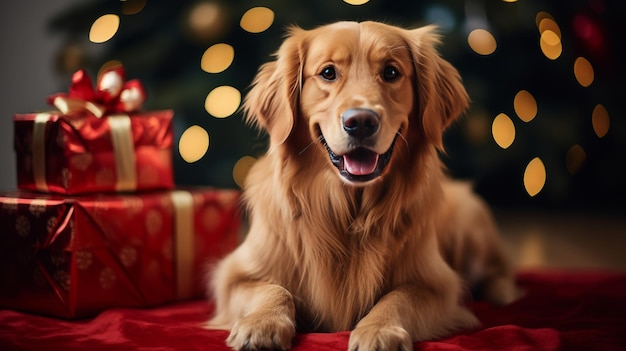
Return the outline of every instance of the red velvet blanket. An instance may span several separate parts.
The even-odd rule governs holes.
[[[415,350],[622,350],[626,350],[626,274],[603,272],[524,271],[518,275],[519,284],[526,292],[525,297],[506,307],[495,307],[479,302],[471,302],[470,307],[483,322],[483,326],[475,330],[469,330],[438,341],[415,343]],[[203,329],[202,325],[211,313],[211,305],[204,300],[183,302],[151,309],[114,309],[106,311],[94,318],[80,321],[67,321],[0,309],[0,350],[101,350],[105,349],[126,350],[228,350],[224,343],[228,332]],[[298,334],[292,350],[346,350],[349,336],[349,331],[329,334]]]

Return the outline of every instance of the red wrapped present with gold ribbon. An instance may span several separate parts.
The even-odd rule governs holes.
[[[156,305],[175,300],[203,296],[206,270],[210,262],[223,256],[237,245],[239,232],[239,192],[235,190],[194,189],[130,194],[106,194],[65,198],[59,195],[20,192],[0,196],[0,306],[64,318],[88,317],[110,307],[143,307]]]
[[[18,188],[22,189],[71,195],[94,192],[127,192],[143,190],[170,189],[174,188],[172,158],[172,111],[143,111],[139,110],[147,95],[139,80],[125,81],[123,66],[115,66],[101,71],[95,90],[88,75],[82,70],[74,73],[68,95],[63,93],[50,96],[48,102],[56,107],[58,111],[40,113],[18,114],[14,116],[14,143],[17,156]]]

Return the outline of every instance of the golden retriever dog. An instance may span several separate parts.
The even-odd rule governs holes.
[[[350,330],[349,350],[412,350],[413,342],[441,337],[458,329],[478,326],[478,319],[462,305],[470,288],[480,287],[486,299],[505,304],[515,297],[513,274],[498,241],[496,227],[485,204],[471,193],[470,186],[446,180],[438,154],[442,147],[442,132],[468,107],[468,97],[456,69],[440,57],[435,47],[440,41],[432,26],[410,30],[375,22],[340,22],[308,30],[292,27],[273,60],[261,67],[243,106],[247,119],[269,134],[269,149],[249,171],[243,195],[250,217],[250,229],[241,245],[214,267],[210,289],[216,304],[215,315],[209,323],[210,328],[229,329],[228,345],[236,350],[289,349],[296,331],[328,332]]]

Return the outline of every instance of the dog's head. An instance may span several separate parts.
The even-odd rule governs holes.
[[[434,148],[442,149],[442,132],[468,106],[468,98],[457,71],[447,62],[441,58],[434,46],[440,41],[432,26],[409,30],[375,22],[339,22],[307,31],[294,26],[276,55],[276,60],[262,66],[244,103],[247,118],[267,131],[270,137],[270,150],[279,148],[289,141],[302,151],[309,148],[328,152],[328,159],[342,179],[351,185],[363,185],[384,175],[394,159],[394,148],[402,143],[409,153],[413,143],[426,143]]]

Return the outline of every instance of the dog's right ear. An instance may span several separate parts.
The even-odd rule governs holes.
[[[288,138],[295,125],[297,119],[299,99],[302,83],[303,52],[303,35],[305,31],[297,27],[291,27],[285,40],[275,55],[275,61],[269,62],[261,66],[244,101],[243,108],[246,121],[264,129],[270,135],[270,148],[280,145]]]

